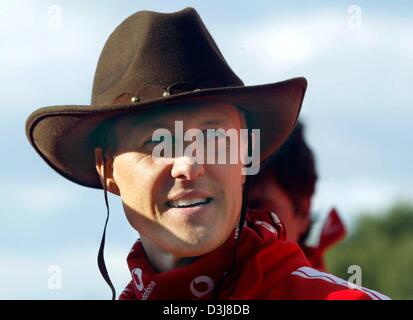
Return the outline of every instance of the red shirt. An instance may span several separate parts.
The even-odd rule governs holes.
[[[299,244],[304,253],[306,257],[313,267],[324,272],[326,269],[325,261],[324,257],[326,252],[332,247],[345,237],[346,233],[346,229],[344,224],[335,208],[332,208],[323,224],[318,240],[317,246],[308,246],[301,243]]]
[[[235,268],[231,270],[233,253],[237,240],[237,229],[223,245],[212,252],[198,258],[191,264],[165,272],[157,272],[151,265],[147,259],[142,245],[139,240],[135,243],[127,259],[128,265],[131,271],[132,279],[118,299],[173,299],[202,300],[215,298],[224,299],[322,299],[362,299],[369,300],[388,299],[388,297],[369,289],[362,288],[352,289],[351,284],[330,274],[318,271],[312,268],[297,244],[293,242],[285,240],[285,231],[277,216],[268,211],[255,211],[247,216],[247,220],[240,239],[236,259]],[[219,290],[215,291],[218,286]]]

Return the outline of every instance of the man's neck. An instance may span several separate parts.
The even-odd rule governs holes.
[[[188,265],[194,261],[197,257],[184,257],[178,256],[166,251],[159,247],[151,241],[141,236],[141,241],[147,257],[152,266],[159,272],[164,272],[181,267]]]

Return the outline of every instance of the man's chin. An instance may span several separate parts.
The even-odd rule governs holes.
[[[196,257],[204,255],[218,248],[225,240],[221,241],[217,241],[217,237],[211,234],[207,234],[209,233],[206,229],[205,231],[198,234],[187,234],[184,236],[181,234],[179,246],[176,246],[174,251],[178,253],[179,251],[179,255],[185,257]]]

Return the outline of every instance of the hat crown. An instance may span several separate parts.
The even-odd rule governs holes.
[[[167,14],[148,11],[141,11],[134,14],[121,23],[110,36],[102,51],[96,70],[93,88],[92,105],[99,105],[112,104],[118,96],[129,94],[134,94],[148,86],[158,86],[166,88],[177,83],[190,83],[195,86],[202,83],[218,83],[221,87],[243,86],[243,83],[231,69],[227,63],[197,12],[190,7],[177,12]]]

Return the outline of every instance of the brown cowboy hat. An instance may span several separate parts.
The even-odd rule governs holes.
[[[307,83],[303,77],[270,84],[254,86],[246,86],[230,68],[196,11],[190,7],[181,11],[167,14],[145,11],[135,13],[118,26],[108,39],[100,56],[95,75],[91,106],[69,105],[40,108],[29,116],[26,123],[26,134],[31,144],[44,160],[54,169],[69,180],[87,187],[102,188],[95,166],[94,149],[97,145],[96,133],[103,124],[117,116],[133,115],[144,110],[203,101],[212,103],[222,101],[236,105],[247,113],[250,128],[260,129],[260,156],[262,161],[276,151],[292,130],[299,114]]]

